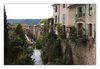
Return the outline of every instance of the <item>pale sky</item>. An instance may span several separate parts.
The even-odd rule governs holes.
[[[52,4],[5,4],[6,11],[7,19],[40,19],[49,18],[53,16],[53,9]]]

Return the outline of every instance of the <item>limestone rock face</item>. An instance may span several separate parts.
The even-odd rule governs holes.
[[[95,65],[96,63],[96,49],[94,45],[93,48],[89,49],[88,45],[87,47],[85,46],[80,45],[82,46],[76,46],[72,45],[71,47],[72,49],[73,59],[73,63],[77,65],[80,65],[78,64],[83,65]]]

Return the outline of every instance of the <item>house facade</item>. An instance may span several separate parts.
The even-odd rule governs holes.
[[[54,11],[53,12],[54,24],[58,23],[62,23],[60,24],[65,25],[66,32],[67,38],[71,37],[69,35],[71,31],[71,27],[75,26],[73,27],[75,27],[77,31],[75,31],[77,34],[77,36],[75,37],[80,36],[77,38],[74,39],[77,39],[77,43],[76,45],[72,42],[68,42],[71,43],[67,46],[71,47],[72,55],[73,59],[73,63],[77,65],[77,64],[81,64],[84,65],[89,64],[91,65],[96,64],[96,41],[95,43],[96,30],[95,25],[96,27],[96,4],[54,4],[53,7]],[[87,38],[88,39],[84,41],[88,41],[85,43],[88,43],[85,45],[81,44],[86,42],[82,42],[80,41],[82,41],[84,37],[80,37],[81,34],[82,35],[85,34]],[[66,42],[65,44],[62,40],[62,49],[63,53],[65,53],[65,49],[68,49],[64,47],[67,47]],[[65,14],[64,16],[62,15]],[[64,20],[66,21],[63,21]]]
[[[82,31],[81,28],[83,28],[87,30],[83,32],[87,33],[85,34],[92,37],[95,37],[95,32],[96,18],[96,5],[94,4],[54,4],[53,7],[53,11],[54,9],[53,13],[54,23],[57,24],[55,23],[60,23],[66,26],[66,31],[70,30],[69,29],[69,27],[74,26],[77,28],[77,36],[79,33],[80,35]]]
[[[54,23],[60,23],[64,25],[68,26],[68,10],[70,9],[65,8],[69,5],[65,4],[54,4],[53,7],[53,11],[54,9],[53,13]]]

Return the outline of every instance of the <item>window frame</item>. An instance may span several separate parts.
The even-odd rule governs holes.
[[[66,20],[65,14],[62,14],[62,23],[65,24],[65,18]]]
[[[55,12],[57,12],[57,5],[55,5]]]
[[[89,4],[89,16],[93,15],[92,14],[92,6],[93,5]]]
[[[78,36],[82,36],[82,33],[83,23],[78,23],[77,26],[77,32]]]
[[[63,8],[65,8],[65,4],[63,4]]]
[[[83,15],[82,16],[83,10],[82,8],[84,7],[80,6],[78,8],[78,17],[82,17]]]
[[[55,16],[55,23],[57,23],[57,16]]]

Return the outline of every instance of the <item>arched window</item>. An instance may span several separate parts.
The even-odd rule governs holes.
[[[82,34],[82,25],[83,27],[82,23],[78,23],[78,36],[81,36]]]
[[[89,31],[88,35],[89,33],[89,36],[92,36],[92,24],[89,24],[88,27]]]

